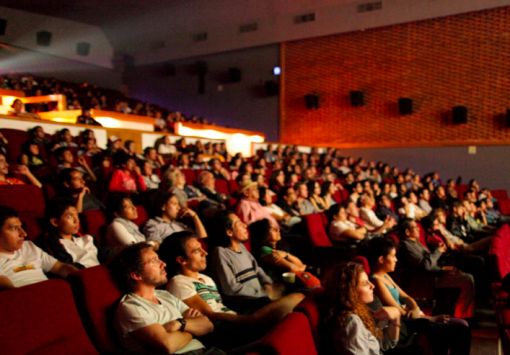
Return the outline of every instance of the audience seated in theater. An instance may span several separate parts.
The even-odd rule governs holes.
[[[87,137],[82,140],[82,149],[77,152],[77,156],[86,156],[91,158],[95,156],[95,155],[100,153],[103,151],[101,149],[97,147],[95,138]]]
[[[350,192],[349,199],[356,203],[357,203],[359,198],[364,191],[363,185],[362,183],[358,181],[359,182],[355,182],[349,186],[350,188]]]
[[[465,320],[453,318],[447,315],[426,316],[421,310],[415,300],[401,289],[389,274],[395,270],[397,260],[395,243],[390,239],[384,238],[374,238],[369,242],[368,251],[368,259],[371,270],[370,280],[375,286],[374,292],[384,306],[394,307],[400,311],[401,319],[407,329],[407,334],[418,333],[427,335],[429,343],[434,354],[448,354],[449,350],[453,354],[470,355],[471,332],[468,324]],[[419,318],[423,321],[415,321]]]
[[[128,155],[137,161],[141,160],[145,160],[145,158],[143,155],[139,154],[136,153],[136,144],[135,142],[131,140],[127,140],[124,144],[124,147],[127,154]]]
[[[324,328],[327,332],[323,337],[328,338],[337,354],[359,355],[364,354],[380,354],[381,350],[385,351],[395,347],[398,341],[401,323],[400,312],[394,307],[382,307],[373,313],[366,304],[372,303],[374,299],[373,291],[374,286],[370,281],[361,264],[353,263],[341,263],[334,267],[324,285],[326,294]],[[377,326],[381,323],[385,325],[384,331]]]
[[[70,129],[65,128],[61,130],[60,130],[58,134],[60,147],[78,148],[78,146],[74,141],[73,143],[73,138],[69,130]]]
[[[210,320],[198,311],[189,307],[165,290],[155,289],[167,283],[165,263],[161,261],[148,243],[138,243],[129,246],[119,252],[111,265],[114,277],[126,293],[121,300],[115,313],[114,324],[122,346],[130,353],[165,353],[169,354],[180,353],[184,354],[194,350],[201,351],[205,347],[200,341],[194,338],[212,332],[214,327]],[[217,355],[226,353],[215,349],[209,349],[211,354]]]
[[[433,197],[431,195],[430,202],[430,206],[434,209],[439,208],[445,210],[445,211],[450,209],[447,203],[447,198],[445,190],[443,186],[439,186],[435,189]]]
[[[414,220],[410,219],[403,219],[400,224],[401,250],[406,264],[404,268],[404,277],[416,277],[417,271],[435,272],[437,276],[435,284],[435,288],[457,288],[461,291],[456,304],[455,318],[472,318],[474,314],[475,301],[474,280],[472,275],[456,270],[449,272],[441,272],[442,268],[438,264],[438,260],[447,249],[446,244],[440,243],[437,248],[432,253],[420,242],[419,237],[420,235],[419,228]]]
[[[161,138],[160,138],[156,144],[156,148],[159,155],[160,154],[166,156],[172,155],[177,153],[177,149],[175,145],[171,144],[170,136],[165,135]]]
[[[110,199],[108,206],[109,213],[113,213],[114,218],[107,228],[106,233],[106,245],[116,253],[117,253],[123,248],[128,245],[146,241],[145,237],[139,230],[138,226],[133,221],[138,218],[138,214],[136,206],[134,206],[130,198],[118,195]],[[156,245],[153,241],[151,244]]]
[[[169,192],[165,191],[160,193],[154,198],[153,213],[155,213],[155,217],[145,222],[142,226],[142,231],[148,241],[152,241],[156,242],[156,250],[165,238],[169,237],[174,233],[182,231],[189,230],[187,226],[177,221],[177,220],[187,216],[191,217],[195,227],[196,235],[200,238],[207,238],[207,233],[197,213],[187,207],[181,208],[178,200],[176,196]]]
[[[273,199],[269,193],[268,189],[263,187],[259,187],[259,201],[260,203],[274,219],[276,219],[280,225],[291,227],[301,222],[301,217],[296,216],[292,216],[286,212],[281,208],[277,205],[273,203]]]
[[[272,278],[274,282],[283,282],[282,273],[287,272],[301,272],[305,271],[307,266],[298,258],[286,251],[277,248],[277,244],[282,240],[279,227],[272,225],[268,219],[263,219],[252,223],[249,228],[252,252],[256,259],[268,276]]]
[[[350,203],[354,204],[352,201],[334,205],[330,208],[329,212],[331,216],[332,220],[329,226],[328,233],[333,242],[354,242],[365,239],[367,235],[367,228],[356,223],[356,217],[353,222],[347,213],[346,209]]]
[[[322,212],[328,210],[330,207],[329,203],[324,199],[321,196],[321,186],[318,181],[312,180],[311,180],[307,183],[307,187],[309,194],[309,200],[318,212]]]
[[[494,234],[496,230],[494,226],[489,226],[486,219],[484,214],[480,211],[475,202],[472,202],[466,199],[465,198],[462,202],[466,212],[466,222],[470,225],[471,229],[476,235],[477,238],[480,238],[484,236],[490,236]]]
[[[222,165],[219,159],[215,158],[214,158],[209,161],[210,171],[213,175],[216,180],[230,180],[230,174]]]
[[[40,146],[43,146],[39,149],[45,149],[45,151],[49,153],[49,147],[52,142],[53,141],[47,138],[46,138],[44,130],[41,126],[36,126],[29,130],[30,138],[30,140]]]
[[[74,157],[72,151],[67,147],[62,147],[55,150],[54,154],[59,164],[57,168],[57,172],[59,173],[67,169],[73,168]],[[75,169],[81,172],[83,176],[86,180],[95,182],[97,180],[96,176],[89,166],[86,160],[83,156],[78,156],[77,161],[79,165]]]
[[[392,203],[389,197],[385,194],[380,194],[382,195],[377,196],[376,200],[377,204],[377,207],[375,211],[376,216],[381,220],[384,220],[389,216],[394,219],[397,224],[399,222],[399,218],[398,214],[395,213],[392,207]]]
[[[21,185],[26,183],[16,178],[12,177],[6,177],[9,173],[9,165],[7,162],[6,157],[7,156],[0,152],[0,186],[5,185]],[[14,172],[18,174],[26,176],[30,183],[36,186],[41,188],[42,186],[38,179],[34,176],[26,166],[22,165],[15,166]]]
[[[197,170],[205,170],[209,168],[207,163],[204,161],[203,154],[199,153],[197,153],[194,158],[192,169]]]
[[[93,118],[90,111],[91,109],[88,107],[84,107],[83,106],[81,115],[78,116],[76,120],[76,124],[81,124],[97,126],[103,126]]]
[[[209,200],[214,201],[219,204],[223,204],[224,205],[229,196],[220,192],[216,190],[215,185],[215,180],[214,176],[211,172],[207,171],[202,171],[199,176],[198,179],[200,190]]]
[[[136,193],[142,191],[146,191],[146,186],[142,176],[140,169],[136,164],[135,160],[131,157],[127,155],[123,155],[119,158],[120,162],[120,167],[114,171],[110,181],[108,189],[110,192],[129,193]]]
[[[70,168],[61,171],[58,177],[60,186],[57,190],[57,195],[64,197],[69,197],[74,199],[76,208],[79,213],[86,211],[105,209],[105,207],[94,194],[91,194],[89,189],[86,185],[85,181],[81,172],[74,168]]]
[[[479,200],[477,205],[480,211],[484,216],[488,224],[494,226],[499,226],[504,223],[508,222],[508,217],[502,216],[501,212],[494,208],[494,203],[491,198],[483,198]]]
[[[46,211],[46,219],[49,223],[49,227],[43,237],[44,247],[47,252],[58,260],[72,265],[79,269],[96,266],[107,261],[108,258],[112,255],[112,251],[99,245],[93,236],[79,233],[80,227],[79,213],[76,208],[72,199],[66,198],[56,198],[48,204]]]
[[[33,141],[28,141],[23,145],[22,154],[20,159],[20,163],[25,166],[27,166],[32,173],[39,177],[50,174],[50,169],[44,157],[40,153],[40,149],[45,147],[41,147]]]
[[[413,219],[418,221],[422,218],[426,216],[425,212],[422,211],[416,204],[411,202],[410,199],[411,198],[415,201],[417,201],[416,195],[413,191],[409,191],[402,195],[396,199],[398,207],[399,205],[398,212],[402,219],[408,218]]]
[[[39,115],[35,113],[30,113],[24,110],[23,104],[21,100],[19,99],[15,99],[12,104],[11,107],[13,109],[8,111],[8,115],[20,117],[36,119],[40,119]]]
[[[52,273],[65,279],[68,274],[78,270],[73,266],[59,261],[46,253],[36,246],[30,241],[25,241],[27,234],[22,228],[22,224],[16,211],[10,207],[0,206],[0,291],[44,281],[48,279],[45,273]]]
[[[452,208],[451,214],[447,217],[447,229],[454,235],[462,239],[465,243],[469,244],[475,240],[475,232],[467,221],[467,212],[462,202],[458,201],[453,203]]]
[[[123,150],[121,147],[121,139],[114,135],[113,135],[109,137],[108,142],[108,146],[105,152],[106,156],[112,157],[118,153],[119,152]]]
[[[153,169],[148,161],[144,160],[139,160],[138,167],[140,168],[141,174],[147,190],[156,189],[158,189],[161,182],[161,181],[158,175],[153,172]]]
[[[190,160],[190,156],[188,153],[184,153],[179,156],[178,163],[180,169],[190,169],[192,168]]]
[[[203,250],[200,243],[191,232],[181,232],[176,234],[174,238],[165,240],[158,252],[162,261],[168,264],[166,268],[169,275],[174,275],[167,284],[167,290],[190,307],[196,309],[213,321],[215,326],[213,334],[214,345],[227,349],[240,345],[244,345],[259,339],[264,332],[292,311],[295,302],[289,302],[285,299],[278,300],[266,306],[251,314],[240,315],[223,304],[223,300],[213,279],[202,273],[205,269],[207,264],[207,252]],[[293,298],[300,299],[304,297],[299,294],[293,294]],[[247,346],[243,350],[248,351]]]
[[[455,188],[456,185],[454,180],[453,179],[449,179],[447,182],[447,186],[446,193],[447,197],[451,202],[456,201],[459,199],[458,193],[456,189]]]
[[[236,208],[236,213],[242,222],[248,225],[256,221],[266,218],[270,220],[273,226],[277,227],[278,223],[260,203],[259,200],[260,195],[259,194],[258,184],[250,180],[250,181],[245,182],[239,186],[238,195],[240,198]]]
[[[294,189],[290,186],[283,186],[280,190],[276,204],[279,207],[286,213],[293,217],[299,217],[301,214],[299,210],[296,205],[297,197]]]
[[[314,206],[308,199],[309,193],[306,183],[297,182],[294,186],[296,193],[296,201],[294,202],[295,208],[299,211],[301,215],[306,215],[319,212]]]
[[[419,200],[418,205],[423,212],[427,215],[432,211],[432,208],[429,203],[430,199],[430,192],[427,188],[423,188],[418,192],[419,194]]]
[[[215,236],[218,246],[213,250],[211,258],[211,270],[212,276],[225,298],[225,303],[236,311],[242,313],[251,313],[267,305],[272,301],[282,298],[282,290],[273,285],[272,279],[258,265],[254,257],[245,247],[243,243],[249,240],[247,226],[232,211],[220,211],[215,218],[215,225],[216,231]],[[299,298],[289,295],[284,299],[291,304],[291,309],[300,302]]]
[[[375,200],[365,192],[360,197],[358,203],[360,207],[359,211],[360,213],[360,217],[364,223],[364,225],[368,231],[368,232],[376,234],[382,234],[387,232],[393,228],[396,224],[396,221],[390,216],[392,215],[387,215],[384,221],[379,219],[373,209],[375,205]]]
[[[268,144],[266,152],[264,152],[263,156],[266,161],[270,163],[274,163],[277,159],[277,157],[275,153],[274,154],[274,149],[272,145],[270,144]]]
[[[321,186],[321,196],[326,204],[330,206],[337,204],[337,202],[334,198],[333,196],[337,191],[338,190],[336,184],[333,183],[335,182],[328,181],[324,181],[322,185]]]
[[[163,158],[159,155],[154,147],[146,147],[144,150],[144,157],[150,164],[153,169],[158,168],[162,168],[165,164]]]

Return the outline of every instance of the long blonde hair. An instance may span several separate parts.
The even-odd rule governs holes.
[[[345,325],[346,319],[349,314],[354,314],[360,317],[365,327],[377,338],[382,338],[382,332],[377,326],[366,304],[361,301],[358,296],[357,287],[360,281],[361,274],[365,272],[363,266],[357,263],[349,262],[336,265],[331,272],[324,285],[328,304],[326,316],[326,322],[335,322],[341,326]]]

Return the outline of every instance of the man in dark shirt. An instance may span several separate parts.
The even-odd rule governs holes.
[[[447,223],[447,229],[454,235],[460,238],[468,244],[474,240],[473,232],[470,226],[467,221],[466,216],[466,212],[465,208],[461,202],[457,201],[452,204],[452,213],[448,216]]]
[[[81,172],[73,168],[67,168],[69,169],[62,170],[59,175],[59,180],[61,184],[61,191],[58,195],[72,197],[76,202],[76,208],[80,214],[83,211],[99,210],[100,209],[104,211],[105,207],[95,195],[91,194],[89,189],[86,185]]]
[[[293,187],[286,186],[282,187],[278,195],[278,199],[276,203],[280,208],[288,214],[292,216],[300,216],[300,212],[294,207],[297,200],[297,196]]]
[[[397,224],[399,221],[399,216],[393,211],[391,201],[386,194],[382,194],[379,196],[377,196],[376,200],[377,204],[377,208],[375,212],[378,218],[383,221],[389,216],[393,218]]]

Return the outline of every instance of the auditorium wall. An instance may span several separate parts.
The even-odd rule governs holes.
[[[284,62],[284,95],[282,99],[280,122],[280,138],[282,143],[317,144],[344,147],[387,147],[459,145],[466,144],[497,144],[510,141],[510,128],[505,127],[505,114],[510,105],[510,76],[507,68],[510,55],[510,7],[501,8],[368,30],[284,43],[282,47]],[[452,125],[452,106],[465,105],[468,110],[468,124]],[[413,115],[402,116],[398,114],[398,100],[402,97],[413,99]],[[348,93],[354,90],[363,91],[365,106],[352,108]],[[319,96],[320,108],[309,110],[305,107],[304,95],[315,94]]]
[[[264,92],[264,82],[270,80],[278,81],[278,76],[273,75],[273,67],[279,65],[279,45],[272,45],[172,62],[175,73],[171,72],[171,68],[163,63],[146,66],[138,66],[127,72],[125,78],[131,96],[163,106],[173,110],[180,111],[188,116],[192,115],[203,116],[220,126],[230,127],[264,132],[268,141],[278,140],[278,109],[279,101],[278,96],[267,97]],[[205,94],[198,94],[199,78],[196,67],[197,61],[202,61],[206,63],[207,69],[205,76]],[[241,72],[241,82],[229,82],[228,68],[238,68]]]

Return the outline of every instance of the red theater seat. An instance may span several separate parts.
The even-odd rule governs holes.
[[[319,328],[322,317],[320,313],[319,305],[322,301],[325,296],[324,288],[321,287],[314,290],[301,302],[295,307],[295,311],[299,312],[304,314],[308,320],[314,342],[317,348],[319,348],[320,340],[320,335]]]
[[[308,235],[311,243],[314,247],[334,247],[331,241],[326,233],[321,215],[318,212],[313,214],[305,215],[304,218],[306,226],[308,231]]]
[[[138,226],[141,226],[144,222],[148,220],[148,214],[144,206],[138,205],[140,206],[136,206],[138,214],[138,218],[132,221]]]
[[[20,130],[14,129],[8,129],[4,128],[0,130],[0,131],[5,138],[9,141],[7,153],[7,157],[6,158],[9,163],[18,163],[18,158],[22,153],[22,147],[25,142],[29,140],[29,136],[28,132]]]
[[[84,269],[69,276],[69,278],[77,307],[84,326],[92,342],[101,354],[122,353],[113,324],[114,315],[119,301],[123,295],[114,282],[110,272],[105,266],[101,265],[95,267]]]
[[[196,174],[195,176],[195,171],[191,169],[181,169],[181,172],[185,175],[186,179],[186,184],[189,185],[193,185],[193,183],[197,181]]]
[[[234,180],[229,180],[228,182],[230,194],[232,196],[236,193],[238,189],[238,185],[236,181]]]
[[[62,280],[49,280],[38,283],[6,291],[0,293],[0,340],[1,354],[8,354],[61,355],[68,354],[98,354],[87,335],[82,324],[76,308],[71,290],[68,283]]]
[[[266,355],[317,355],[317,351],[314,345],[313,339],[310,331],[310,327],[305,316],[301,313],[293,312],[288,315],[263,338],[260,342],[260,349],[256,352]]]
[[[94,210],[92,211],[85,211],[80,214],[82,225],[82,230],[86,233],[93,235],[97,240],[100,245],[104,245],[106,228],[107,226],[107,218],[105,214],[102,210]]]
[[[221,180],[217,179],[219,180],[215,180],[215,187],[217,191],[224,194],[229,195],[229,189],[227,180]]]

